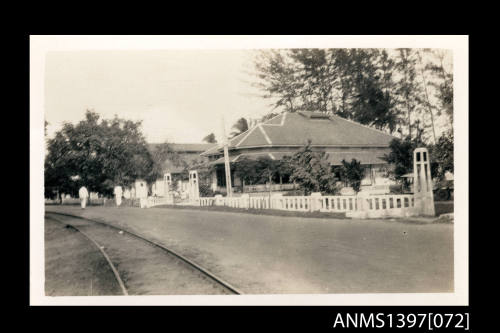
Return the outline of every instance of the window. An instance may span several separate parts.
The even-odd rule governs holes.
[[[226,187],[225,170],[224,168],[219,168],[216,170],[217,182],[217,186],[220,187]],[[231,171],[231,181],[233,188],[234,186],[234,172]]]

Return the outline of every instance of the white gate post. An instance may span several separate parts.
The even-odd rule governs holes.
[[[192,170],[190,171],[189,172],[189,199],[190,201],[194,201],[199,199],[199,183],[198,174],[196,170]]]
[[[171,175],[170,173],[165,173],[164,176],[164,196],[168,198],[171,182],[172,184]]]
[[[309,207],[309,210],[313,212],[315,211],[319,211],[321,207],[321,204],[322,196],[321,192],[314,192],[310,194],[311,200],[311,207]]]
[[[433,193],[433,187],[430,166],[430,157],[427,148],[416,148],[414,151],[414,162],[413,166],[414,174],[414,190],[415,210],[417,214],[422,215],[435,216],[435,211]]]
[[[369,213],[369,206],[367,202],[368,196],[369,198],[369,193],[366,191],[361,191],[356,194],[355,202],[356,201],[355,209],[351,211],[347,211],[346,214],[347,217],[364,219],[368,217]]]

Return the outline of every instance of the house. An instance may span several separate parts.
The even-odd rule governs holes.
[[[209,158],[199,155],[208,149],[212,148],[215,144],[195,143],[169,143],[168,146],[172,153],[173,153],[171,157],[165,161],[163,168],[165,174],[170,172],[173,183],[170,189],[176,191],[181,195],[188,192],[188,170],[190,166],[206,163]],[[165,180],[162,178],[153,183],[151,191],[153,196],[164,196],[165,192]],[[160,144],[153,143],[148,144],[148,148],[152,154]]]
[[[332,166],[342,165],[341,160],[351,161],[353,159],[360,161],[365,171],[365,176],[361,184],[363,190],[387,192],[391,182],[387,177],[388,163],[382,157],[390,152],[389,143],[395,137],[383,132],[337,116],[316,112],[296,112],[294,113],[283,113],[251,128],[245,132],[229,140],[228,148],[230,163],[236,162],[243,157],[253,159],[261,157],[268,157],[273,160],[278,160],[287,155],[292,155],[304,146],[310,139],[312,150],[325,152],[328,160]],[[215,171],[212,176],[212,190],[222,192],[226,191],[223,149],[219,144],[205,151],[200,155],[208,158],[210,164],[215,166]],[[232,174],[232,185],[236,188],[243,188],[243,192],[266,191],[266,186],[244,186],[239,178]],[[279,184],[273,185],[273,190],[285,190],[293,188],[295,184],[290,184],[286,177],[282,178]]]

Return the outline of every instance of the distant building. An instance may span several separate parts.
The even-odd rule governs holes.
[[[193,143],[169,143],[168,146],[175,154],[175,158],[166,160],[163,168],[164,174],[169,173],[172,175],[173,182],[171,190],[174,190],[178,192],[182,195],[188,192],[188,172],[189,166],[207,163],[209,158],[199,155],[203,152],[215,146],[217,144]],[[165,181],[163,177],[157,180],[152,186],[152,195],[164,196],[165,192]],[[159,144],[152,143],[148,145],[149,150],[153,153]]]
[[[353,159],[360,161],[365,170],[365,176],[362,182],[362,190],[368,190],[388,192],[388,185],[392,183],[387,177],[388,163],[381,158],[390,152],[389,143],[394,137],[381,131],[332,115],[316,112],[297,112],[295,113],[283,113],[269,120],[255,126],[243,133],[231,139],[228,146],[230,162],[235,162],[244,157],[254,159],[265,156],[275,160],[281,160],[284,156],[294,154],[310,140],[312,150],[317,151],[323,151],[327,153],[327,157],[332,166],[340,166],[343,159],[349,162]],[[215,171],[212,176],[212,189],[216,191],[225,192],[226,188],[223,149],[220,145],[214,145],[200,155],[209,159],[209,163],[216,166]],[[285,190],[293,188],[293,184],[289,183],[288,177],[283,177],[280,184],[273,185],[275,190]],[[265,185],[243,187],[243,192],[266,191]],[[241,180],[232,173],[232,184],[234,188],[242,186]]]

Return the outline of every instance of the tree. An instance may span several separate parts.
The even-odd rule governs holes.
[[[392,172],[394,178],[399,180],[402,175],[409,173],[413,171],[413,151],[422,144],[415,140],[411,140],[407,136],[404,140],[397,139],[393,139],[390,143],[390,153],[386,155],[382,158],[389,163],[394,165]]]
[[[341,179],[344,179],[353,189],[356,193],[360,191],[361,181],[364,176],[364,170],[361,166],[361,162],[353,159],[349,162],[342,160],[341,175]]]
[[[451,124],[453,124],[453,73],[451,69],[446,68],[445,63],[446,54],[441,50],[427,50],[427,53],[431,53],[436,60],[435,62],[426,64],[426,70],[430,71],[432,76],[429,84],[434,87],[436,92],[435,95],[439,102],[439,106],[437,114],[439,116],[442,110],[448,116]]]
[[[392,132],[397,127],[399,111],[395,107],[395,101],[391,95],[394,89],[392,74],[394,63],[388,56],[387,52],[374,49],[291,49],[293,50],[262,51],[260,57],[256,59],[255,64],[258,77],[260,81],[258,85],[265,93],[264,97],[275,99],[273,106],[291,112],[302,110],[337,114],[339,116]]]
[[[421,111],[422,102],[421,95],[421,87],[417,80],[417,71],[416,73],[417,57],[415,51],[412,49],[398,49],[397,61],[395,67],[399,72],[401,77],[397,82],[398,87],[396,91],[398,106],[406,113],[406,119],[403,123],[408,129],[408,136],[411,141],[412,138],[412,130],[415,124],[415,120],[417,119],[417,113]]]
[[[100,120],[99,114],[87,110],[84,120],[75,125],[66,122],[60,131],[56,132],[55,137],[48,140],[48,152],[45,162],[45,186],[54,190],[61,192],[76,194],[79,186],[84,185],[91,191],[111,195],[114,184],[129,185],[140,177],[151,181],[154,161],[147,148],[146,141],[140,130],[141,123],[122,119],[116,118],[109,120]]]
[[[385,51],[380,51],[376,49],[354,49],[349,52],[350,61],[348,66],[344,71],[349,83],[348,87],[352,93],[349,103],[345,103],[344,107],[350,108],[344,111],[349,118],[366,125],[372,126],[381,130],[387,130],[392,133],[396,128],[399,122],[399,112],[395,107],[395,101],[391,94],[394,90],[394,83],[392,80],[392,75],[394,64]]]
[[[311,148],[311,141],[301,149],[301,150],[289,158],[284,158],[284,162],[290,164],[290,169],[292,170],[290,178],[292,182],[296,182],[305,193],[307,195],[313,192],[320,192],[329,194],[333,194],[337,191],[335,178],[332,172],[330,163],[327,161],[325,152],[314,152]]]
[[[298,71],[297,64],[291,59],[287,50],[270,50],[259,52],[254,62],[257,77],[259,81],[253,85],[259,88],[264,92],[263,97],[273,99],[272,107],[277,108],[282,108],[286,111],[292,112],[296,111],[296,100],[300,97],[301,82],[297,78]]]
[[[214,133],[210,133],[210,134],[206,136],[201,140],[208,143],[217,143],[217,139],[216,141]]]
[[[246,157],[244,157],[239,159],[231,165],[233,174],[242,180],[242,186],[247,185],[256,184],[261,180],[261,175],[257,167],[257,160],[252,160]]]
[[[428,109],[431,121],[431,125],[433,137],[433,142],[436,143],[436,133],[435,129],[434,118],[433,105],[432,105],[428,91],[428,85],[426,77],[425,70],[426,69],[423,61],[422,58],[421,52],[417,50],[416,53],[417,54],[420,66],[420,73],[423,85],[425,96],[424,94],[425,99],[425,103],[424,103],[427,108]]]
[[[399,180],[401,176],[407,173],[413,172],[413,153],[416,148],[421,147],[426,147],[429,152],[431,173],[432,177],[440,181],[444,179],[446,171],[453,173],[454,169],[454,141],[453,130],[451,129],[442,134],[437,141],[435,145],[427,145],[423,142],[416,139],[410,140],[409,136],[402,140],[396,139],[392,140],[390,144],[391,152],[382,158],[395,167],[391,172],[394,178]]]
[[[170,164],[174,167],[184,167],[183,160],[179,158],[178,153],[174,150],[168,142],[165,142],[155,146],[154,150],[150,152],[153,163],[153,165],[147,177],[150,181],[154,181],[160,178],[162,178],[164,173],[167,166],[166,164]]]
[[[431,162],[437,163],[437,167],[433,171],[433,176],[439,180],[443,180],[447,171],[453,173],[454,171],[454,139],[453,130],[451,129],[442,134],[436,143],[432,148],[430,152]]]
[[[281,171],[281,162],[267,157],[260,157],[257,159],[250,159],[246,157],[242,157],[232,164],[232,172],[242,180],[242,185],[246,185],[266,183],[267,182],[272,183],[272,179],[279,175]]]
[[[246,119],[242,117],[243,118],[238,119],[237,121],[232,127],[234,130],[230,135],[231,138],[235,137],[240,134],[248,130],[248,124]]]

